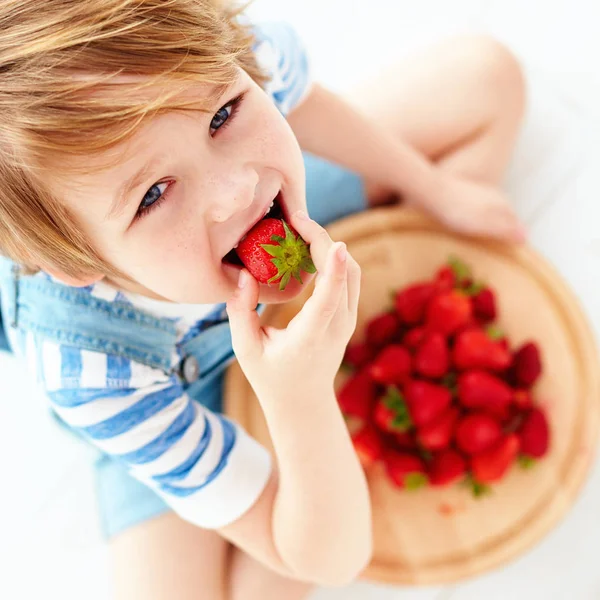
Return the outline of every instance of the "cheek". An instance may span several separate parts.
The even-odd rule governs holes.
[[[279,167],[283,172],[302,164],[301,152],[295,136],[288,123],[265,93],[261,92],[261,100],[257,105],[251,118],[246,121],[243,138],[254,142],[254,156],[273,167]]]
[[[167,284],[175,289],[194,282],[209,281],[215,277],[215,269],[211,255],[210,246],[203,223],[198,218],[178,219],[176,226],[171,219],[160,214],[148,216],[146,223],[141,223],[140,231],[133,235],[117,250],[112,249],[113,262],[136,281],[153,289]]]

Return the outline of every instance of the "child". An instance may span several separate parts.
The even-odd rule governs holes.
[[[512,150],[523,108],[523,84],[518,64],[502,46],[492,40],[474,37],[449,41],[368,87],[349,104],[310,81],[305,54],[294,32],[284,24],[250,25],[220,0],[17,0],[0,4],[0,230],[2,313],[11,348],[25,359],[61,420],[103,452],[96,465],[99,506],[115,560],[115,598],[157,599],[305,599],[312,585],[343,585],[355,578],[369,561],[371,550],[370,507],[367,487],[333,394],[333,379],[355,324],[361,272],[342,242],[333,242],[320,225],[397,197],[426,211],[456,230],[520,242],[524,232],[497,186]],[[231,250],[274,203],[309,244],[320,279],[311,298],[286,330],[261,329],[255,307],[295,297],[302,285],[294,281],[283,291],[259,283],[227,258]],[[222,376],[234,352],[262,405],[275,447],[275,458],[222,413]]]

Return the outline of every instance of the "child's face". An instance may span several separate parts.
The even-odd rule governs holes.
[[[100,254],[137,283],[114,281],[124,289],[178,302],[205,303],[226,301],[231,295],[237,283],[239,268],[222,260],[246,233],[265,213],[278,193],[285,216],[306,209],[303,160],[296,140],[286,121],[266,94],[241,69],[239,79],[215,104],[214,112],[170,113],[156,118],[123,148],[125,160],[112,169],[55,184],[68,207]],[[286,301],[298,292],[300,285],[292,281],[284,293],[275,286],[261,285],[261,302]],[[145,165],[151,165],[123,198],[123,203],[118,201],[120,188]],[[193,92],[207,94],[204,85]]]

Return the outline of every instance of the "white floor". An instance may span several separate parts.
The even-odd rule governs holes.
[[[313,55],[316,77],[341,92],[380,66],[391,63],[426,42],[457,31],[491,31],[511,45],[527,64],[532,83],[530,114],[506,184],[530,230],[532,243],[555,265],[577,291],[598,333],[600,329],[600,287],[594,279],[600,271],[600,193],[598,148],[600,140],[600,76],[591,57],[600,55],[600,44],[593,0],[419,0],[256,0],[254,13],[291,20],[302,33]],[[106,548],[100,542],[90,478],[81,446],[57,434],[33,388],[22,391],[21,370],[9,357],[0,356],[2,383],[0,407],[0,456],[12,458],[3,462],[0,501],[0,599],[17,600],[44,597],[67,599],[111,600]],[[503,570],[460,585],[433,589],[398,589],[358,584],[346,590],[317,591],[311,600],[593,600],[600,598],[600,572],[593,557],[600,552],[600,468],[597,464],[582,495],[565,521],[531,552]],[[33,427],[25,440],[18,425],[26,415]]]

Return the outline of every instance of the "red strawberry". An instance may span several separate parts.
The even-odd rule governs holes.
[[[454,364],[460,369],[486,369],[496,371],[503,371],[511,365],[512,358],[508,350],[498,342],[490,338],[486,332],[481,329],[469,329],[461,332],[457,335],[453,351]]]
[[[395,307],[396,311],[404,324],[411,325],[416,325],[422,323],[427,306],[435,291],[435,284],[429,283],[420,283],[412,285],[398,292],[395,299]]]
[[[272,283],[279,282],[279,289],[284,290],[292,276],[302,284],[300,272],[315,273],[316,269],[310,255],[309,247],[301,237],[283,220],[267,218],[260,221],[248,232],[243,240],[239,242],[236,251],[239,258],[253,276],[261,283]]]
[[[398,384],[403,382],[411,374],[411,369],[412,357],[406,348],[396,344],[392,344],[385,347],[377,356],[371,365],[368,367],[371,378],[377,382],[386,385]]]
[[[411,422],[407,407],[404,399],[396,387],[390,386],[387,391],[386,395],[377,402],[374,413],[374,421],[383,431],[390,432],[406,432],[411,426]]]
[[[414,449],[418,446],[414,436],[414,433],[410,431],[406,431],[404,432],[399,432],[393,434],[394,443],[400,448],[405,449]]]
[[[411,351],[415,351],[425,336],[426,332],[425,328],[420,326],[409,330],[404,336],[402,341],[403,345]]]
[[[435,280],[436,285],[436,289],[441,292],[448,291],[454,288],[456,281],[454,272],[450,266],[444,266],[438,270]]]
[[[453,482],[461,478],[466,473],[467,465],[466,460],[457,452],[451,449],[447,449],[435,454],[434,455],[428,467],[430,481],[433,486],[442,486]]]
[[[443,414],[434,421],[420,428],[417,432],[417,439],[420,445],[424,448],[432,451],[445,449],[450,445],[454,432],[456,423],[459,415],[458,409],[454,408],[450,408]]]
[[[456,442],[459,448],[464,452],[471,455],[486,451],[496,445],[502,439],[502,429],[498,422],[486,414],[480,413],[473,413],[464,417],[458,424],[456,431]]]
[[[476,318],[483,323],[487,323],[495,320],[497,315],[496,303],[494,294],[490,288],[484,288],[477,294],[472,297],[473,312]]]
[[[525,387],[531,387],[539,377],[542,370],[540,354],[538,347],[535,343],[529,342],[521,346],[514,354],[514,372],[518,384]]]
[[[436,295],[429,304],[427,311],[427,325],[430,330],[437,331],[446,335],[450,335],[462,327],[470,321],[472,314],[472,308],[469,298],[459,291],[452,290],[447,292]]]
[[[355,343],[347,346],[344,358],[344,363],[356,369],[359,369],[369,362],[374,356],[372,349],[365,343]]]
[[[392,313],[383,313],[371,319],[366,326],[366,335],[367,343],[372,347],[378,349],[391,342],[400,333],[400,324],[396,315]]]
[[[427,483],[427,478],[425,466],[422,460],[414,455],[403,452],[399,452],[392,450],[385,451],[383,457],[387,473],[390,478],[395,485],[401,488],[414,489],[421,487]]]
[[[370,376],[366,370],[361,370],[354,374],[347,380],[338,393],[338,402],[341,410],[344,415],[358,417],[365,420],[369,418],[376,399],[377,392],[375,383],[371,380]]]
[[[361,429],[352,436],[352,442],[361,464],[366,468],[370,466],[381,457],[383,448],[382,442],[379,433],[374,427],[367,425]]]
[[[414,360],[414,366],[416,371],[420,374],[426,377],[435,378],[441,377],[447,373],[449,366],[449,353],[445,338],[439,333],[429,333],[423,340],[417,350]]]
[[[471,460],[471,468],[474,479],[479,483],[488,483],[497,481],[501,479],[509,469],[515,460],[518,454],[520,444],[519,439],[514,433],[503,438],[497,445],[486,451],[473,456]]]
[[[527,415],[518,433],[521,444],[521,452],[525,455],[535,458],[541,458],[546,454],[549,448],[549,427],[546,415],[541,409],[536,407],[531,410]]]
[[[479,370],[470,370],[462,373],[458,378],[458,397],[461,404],[467,408],[476,409],[481,409],[494,415],[499,418],[503,418],[507,415],[507,411],[513,397],[513,391],[504,381],[487,372]]]
[[[531,394],[529,390],[525,389],[515,389],[513,395],[513,402],[515,406],[522,410],[530,408],[533,406],[533,399]]]
[[[419,380],[411,380],[405,385],[404,392],[410,415],[413,422],[418,428],[432,422],[444,412],[450,406],[452,398],[450,391],[446,388],[442,386]]]

